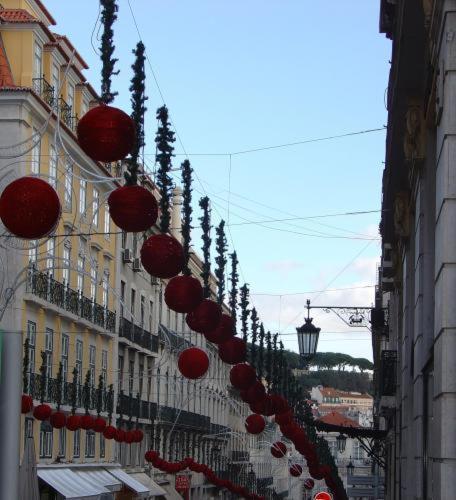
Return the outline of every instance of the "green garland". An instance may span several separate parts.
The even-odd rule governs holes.
[[[211,239],[210,235],[211,225],[210,218],[211,220],[211,213],[209,203],[209,198],[206,196],[200,199],[199,204],[200,208],[203,210],[203,214],[200,218],[202,233],[203,247],[202,245],[203,259],[202,270],[200,275],[203,281],[203,294],[205,298],[210,298],[210,253]]]
[[[241,319],[241,324],[242,336],[243,340],[247,343],[248,337],[248,325],[247,321],[250,314],[250,310],[248,309],[249,301],[249,289],[246,283],[240,289],[240,297]]]
[[[118,74],[119,71],[114,72],[115,63],[119,60],[112,57],[115,49],[113,41],[113,33],[112,26],[117,18],[116,14],[118,10],[116,0],[99,0],[102,7],[101,18],[101,23],[103,26],[103,33],[101,39],[101,44],[100,48],[102,64],[102,69],[101,74],[102,78],[101,87],[101,101],[105,104],[110,104],[118,93],[111,91],[111,77]]]
[[[264,372],[264,350],[265,332],[263,323],[261,323],[260,326],[259,340],[258,359],[258,368],[257,366],[258,376],[259,380],[262,381]]]
[[[255,306],[251,312],[251,336],[250,353],[249,360],[251,365],[256,369],[256,363],[257,347],[256,345],[258,337],[259,318]]]
[[[272,338],[271,333],[269,330],[266,335],[266,351],[265,374],[265,378],[267,385],[268,392],[270,392],[272,384],[273,376],[273,369],[272,346]]]
[[[238,270],[237,270],[239,262],[237,258],[237,254],[235,250],[230,256],[231,260],[231,274],[230,276],[231,286],[229,304],[230,305],[231,315],[236,322],[237,299],[238,291],[237,287],[239,280]]]
[[[219,224],[216,229],[216,250],[217,254],[215,260],[217,266],[215,270],[215,275],[217,279],[218,283],[217,294],[217,301],[219,305],[223,304],[225,293],[225,270],[227,262],[226,254],[227,248],[227,241],[224,228],[225,224],[225,220],[221,220]]]
[[[188,159],[181,163],[183,191],[182,226],[181,230],[183,242],[184,264],[183,274],[189,276],[191,273],[189,265],[191,234],[192,210],[191,202],[192,198],[192,174],[193,170]]]

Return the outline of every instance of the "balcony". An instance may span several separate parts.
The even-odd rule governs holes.
[[[394,396],[396,391],[396,381],[397,359],[397,351],[393,350],[384,350],[381,354],[380,377],[380,396]]]
[[[240,450],[233,450],[231,453],[231,460],[232,462],[236,462],[249,463],[250,461],[250,455],[248,451]]]
[[[177,408],[162,406],[157,417],[164,423],[174,424],[178,427],[182,427],[203,430],[208,431],[210,427],[210,418],[205,416],[183,410],[181,411]]]
[[[127,395],[120,393],[117,402],[117,413],[124,415],[131,415],[135,417],[137,416],[142,419],[146,419],[148,420],[155,419],[157,415],[157,407],[156,403],[143,400],[139,400],[132,395]]]
[[[119,326],[119,336],[128,340],[150,351],[157,353],[158,351],[158,337],[152,334],[146,330],[139,326],[134,324],[125,318],[121,318]]]
[[[34,295],[52,304],[92,323],[100,327],[109,332],[115,333],[115,327],[116,317],[115,313],[102,306],[69,287],[69,285],[58,281],[53,278],[51,274],[42,272],[31,266],[29,269],[26,287],[26,292]]]
[[[55,88],[47,82],[48,81],[44,78],[32,78],[32,87],[35,93],[39,95],[51,108],[55,105],[56,101],[55,96]]]
[[[87,392],[82,384],[76,384],[76,408],[83,408],[87,398],[88,405],[90,410],[97,410],[98,402],[101,397],[101,411],[106,413],[113,402],[111,393],[105,389],[100,390],[95,387],[89,387]],[[59,393],[59,385],[57,379],[51,378],[47,378],[44,390],[44,402],[57,404]],[[36,400],[40,400],[42,394],[41,379],[41,375],[36,373],[31,373],[28,378],[29,394]],[[72,406],[74,394],[74,387],[72,382],[63,381],[61,400],[61,405],[65,405]]]

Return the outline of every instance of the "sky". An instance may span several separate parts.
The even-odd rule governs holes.
[[[141,36],[147,51],[146,165],[154,169],[155,110],[165,102],[177,135],[175,169],[188,155],[195,171],[194,194],[194,224],[199,214],[198,199],[205,194],[211,198],[213,226],[223,217],[229,227],[228,238],[231,252],[235,248],[240,262],[240,284],[249,283],[252,301],[268,331],[279,331],[286,348],[297,351],[296,327],[303,323],[306,298],[318,306],[370,306],[373,302],[376,271],[380,253],[378,229],[385,136],[384,130],[307,143],[243,153],[248,150],[293,143],[382,128],[386,125],[385,93],[389,69],[390,43],[378,30],[379,1],[356,0],[321,2],[307,0],[217,0],[119,0],[118,20],[114,26],[118,75],[112,85],[120,93],[114,104],[130,113],[129,81],[131,77],[132,51]],[[94,0],[69,1],[45,0],[45,4],[58,23],[53,30],[67,35],[91,68],[84,74],[98,91],[100,86],[98,2]],[[336,351],[372,359],[370,335],[367,330],[349,328],[333,314],[313,309],[314,323],[321,328],[319,351]],[[193,230],[193,246],[201,247],[200,230]],[[339,215],[351,212],[371,212],[365,214]]]

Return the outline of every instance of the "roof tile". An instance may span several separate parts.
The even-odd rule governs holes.
[[[24,9],[2,9],[0,12],[0,20],[5,22],[20,23],[30,23],[41,22],[37,18]]]
[[[336,425],[351,427],[360,427],[358,423],[351,419],[346,417],[335,411],[333,411],[320,418],[319,421],[329,424]]]

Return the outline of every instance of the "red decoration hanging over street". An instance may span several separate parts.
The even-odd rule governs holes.
[[[106,439],[110,440],[114,438],[116,434],[116,428],[111,425],[108,425],[103,431],[103,435],[105,438]]]
[[[170,309],[180,313],[189,313],[197,308],[197,306],[203,301],[203,289],[199,280],[192,276],[177,276],[171,279],[166,286],[164,295],[166,303]]]
[[[238,389],[245,390],[252,386],[256,380],[256,373],[255,369],[251,366],[245,363],[239,363],[231,368],[230,375],[230,381],[233,386]]]
[[[93,422],[93,430],[98,433],[102,433],[106,427],[106,421],[105,419],[101,417],[97,417]]]
[[[178,363],[178,367],[183,376],[189,379],[197,379],[203,376],[207,372],[209,365],[209,359],[205,351],[195,347],[191,347],[183,351],[179,356]]]
[[[245,427],[248,433],[256,435],[259,434],[264,430],[266,422],[263,416],[258,414],[252,414],[247,417],[245,423]]]
[[[227,314],[223,313],[218,324],[215,329],[211,331],[207,331],[203,332],[207,340],[214,343],[219,344],[227,341],[235,335],[235,323],[233,318]]]
[[[220,359],[226,363],[231,364],[235,364],[243,362],[246,360],[246,343],[242,338],[234,337],[229,340],[219,345],[218,351]]]
[[[178,275],[182,270],[184,263],[183,249],[181,244],[172,236],[165,234],[158,234],[150,237],[145,241],[141,249],[141,261],[144,268],[147,272],[153,276],[164,279],[168,279]]]
[[[202,333],[214,330],[219,323],[222,315],[221,307],[215,302],[209,299],[204,299],[193,311],[187,314],[186,319],[187,324],[194,332]]]
[[[271,447],[271,453],[274,457],[279,458],[280,458],[284,457],[287,452],[287,448],[285,444],[279,441],[274,443]]]
[[[50,416],[52,412],[52,410],[50,406],[46,404],[41,404],[34,408],[33,412],[33,416],[38,420],[42,421],[47,420]]]
[[[27,395],[23,394],[21,400],[21,412],[22,414],[26,414],[30,412],[33,408],[33,398],[29,395]]]
[[[66,428],[71,431],[75,431],[79,429],[81,426],[81,417],[76,415],[70,415],[67,419],[66,424]]]
[[[290,473],[293,477],[297,477],[301,476],[302,472],[302,469],[301,465],[297,464],[293,464],[289,469]]]
[[[66,423],[66,417],[64,413],[59,411],[53,412],[49,419],[50,423],[53,428],[60,429],[64,427]]]

